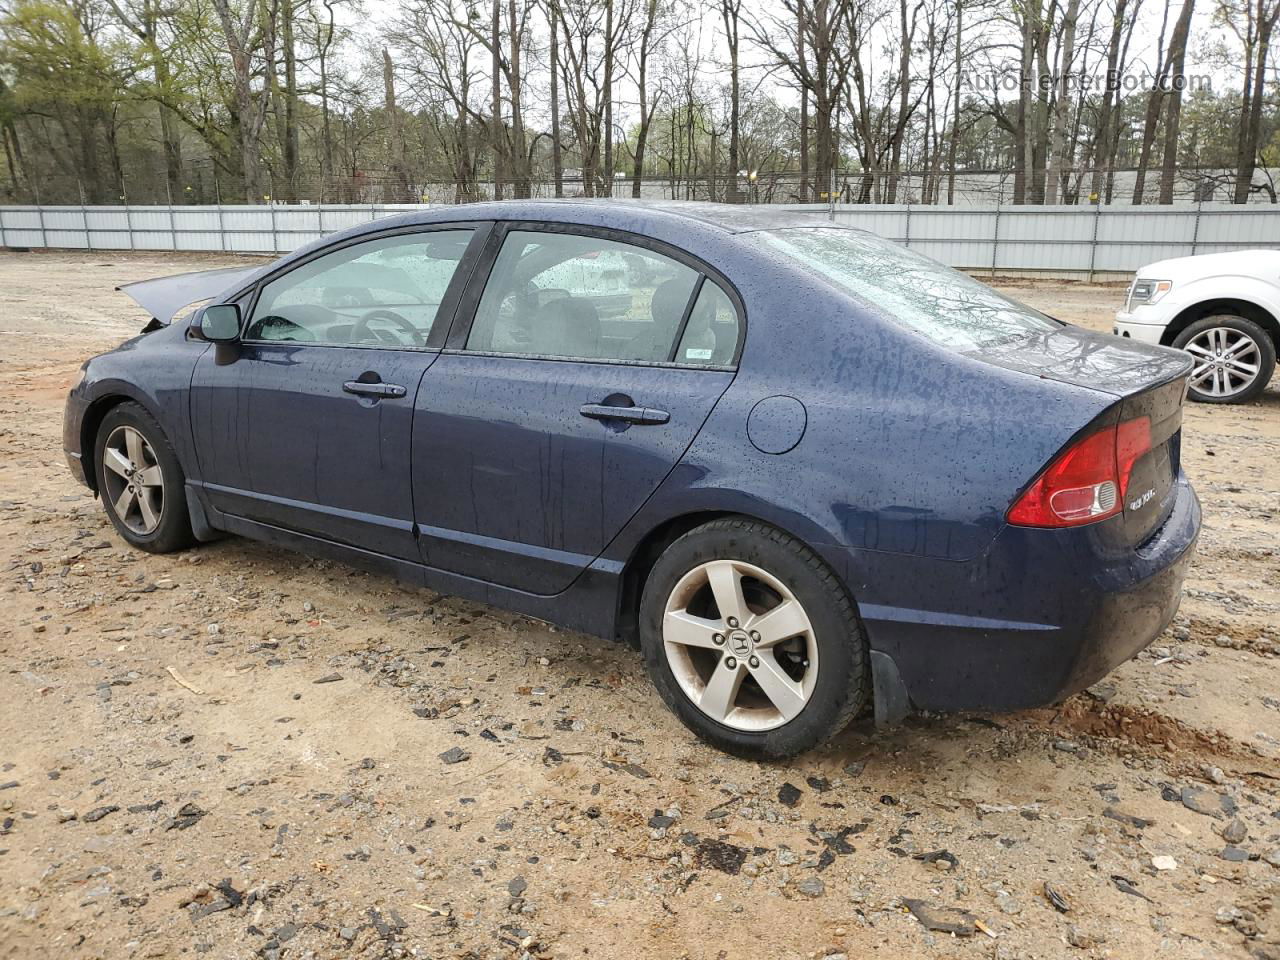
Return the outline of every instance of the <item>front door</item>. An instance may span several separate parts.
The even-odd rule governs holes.
[[[191,390],[191,418],[203,487],[212,505],[226,513],[399,558],[417,560],[409,460],[414,404],[423,376],[435,360],[465,276],[459,264],[475,231],[455,228],[388,235],[352,244],[305,262],[263,284],[252,306],[237,360],[220,365],[211,349],[196,364]]]
[[[433,567],[546,596],[564,590],[604,549],[679,461],[733,376],[739,333],[738,314],[719,284],[676,253],[638,245],[598,232],[571,233],[561,229],[512,229],[506,233],[470,324],[456,331],[419,391],[413,435],[415,509],[425,561]]]

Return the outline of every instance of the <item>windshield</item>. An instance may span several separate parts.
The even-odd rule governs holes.
[[[979,281],[889,241],[862,232],[841,228],[805,227],[761,231],[744,235],[744,239],[765,245],[801,263],[804,267],[883,311],[888,316],[940,344],[961,351],[970,351],[1031,334],[1059,329],[1061,323],[1004,296]]]

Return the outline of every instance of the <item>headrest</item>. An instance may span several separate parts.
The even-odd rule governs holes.
[[[598,312],[593,304],[585,300],[565,298],[548,302],[540,307],[535,318],[534,340],[545,344],[544,351],[551,355],[594,359],[600,356],[600,324]]]

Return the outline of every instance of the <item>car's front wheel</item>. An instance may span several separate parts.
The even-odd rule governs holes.
[[[828,566],[803,543],[771,527],[745,518],[727,518],[702,525],[674,541],[657,561],[646,582],[640,609],[641,641],[649,672],[664,701],[691,730],[712,744],[734,754],[758,758],[786,757],[804,751],[837,733],[867,705],[869,690],[866,645],[850,596]]]
[[[134,547],[155,553],[171,552],[191,546],[193,539],[184,493],[184,478],[176,456],[155,419],[138,403],[126,402],[113,407],[104,418],[98,430],[95,448],[98,488],[108,517],[119,534]]]
[[[1173,345],[1189,353],[1194,362],[1188,393],[1192,400],[1211,403],[1238,403],[1252,401],[1265,389],[1274,372],[1276,361],[1275,345],[1268,334],[1252,320],[1234,315],[1221,315],[1202,318],[1191,324],[1174,339]]]

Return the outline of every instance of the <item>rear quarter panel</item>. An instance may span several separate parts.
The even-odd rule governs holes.
[[[739,248],[735,263],[713,263],[737,283],[747,310],[747,332],[739,372],[678,467],[611,546],[609,556],[624,561],[647,531],[672,517],[702,511],[730,511],[757,517],[800,538],[826,556],[862,605],[901,601],[901,579],[980,556],[1003,527],[1006,508],[1056,452],[1117,399],[1088,389],[997,367],[941,348],[762,252]],[[769,396],[792,396],[804,403],[808,423],[799,444],[781,455],[761,453],[747,440],[747,422],[753,406]],[[917,601],[934,609],[972,609],[971,587],[955,575],[924,595],[917,579],[910,584]]]

